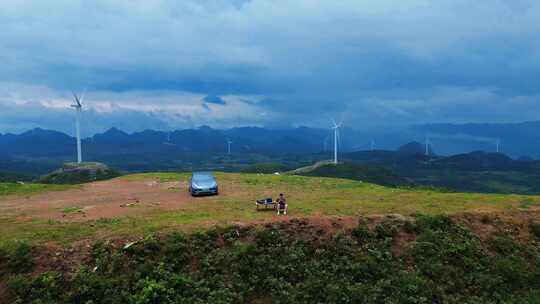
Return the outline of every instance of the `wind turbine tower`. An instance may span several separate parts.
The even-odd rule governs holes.
[[[81,164],[82,160],[81,142],[80,131],[80,123],[82,108],[82,103],[84,96],[85,93],[83,92],[80,97],[77,94],[73,93],[74,99],[74,104],[71,105],[71,107],[75,108],[76,112],[76,132],[77,152],[77,163]]]
[[[499,153],[501,152],[500,145],[501,147],[501,142],[499,138],[496,143],[496,152]]]
[[[428,156],[429,156],[430,152],[429,150],[430,142],[429,137],[426,136],[425,143],[425,155]]]
[[[334,161],[333,159],[334,164],[338,164],[338,145],[339,129],[342,125],[342,123],[341,121],[338,125],[335,121],[336,120],[332,120],[333,125],[332,129],[334,130]]]
[[[167,137],[165,141],[163,143],[164,145],[175,146],[175,144],[171,141],[171,137],[172,131],[167,131]]]
[[[323,152],[326,152],[328,149],[328,141],[330,138],[331,134],[329,134],[324,138],[323,143]]]
[[[227,142],[228,146],[228,150],[226,151],[228,151],[228,155],[232,154],[231,153],[231,145],[233,142],[229,139]]]

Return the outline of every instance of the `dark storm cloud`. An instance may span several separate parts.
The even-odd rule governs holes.
[[[0,101],[13,107],[20,107],[28,98],[18,90],[27,86],[44,86],[51,90],[52,99],[64,96],[72,89],[81,90],[86,87],[90,93],[99,91],[101,99],[110,102],[124,92],[138,92],[117,103],[136,103],[137,107],[120,107],[114,111],[129,109],[154,124],[147,111],[164,117],[154,118],[175,125],[173,112],[158,107],[177,103],[186,106],[179,110],[186,119],[178,120],[176,125],[219,122],[221,126],[279,121],[289,124],[319,125],[327,122],[327,116],[336,117],[342,115],[357,127],[376,124],[401,124],[443,121],[512,121],[529,119],[534,116],[526,107],[536,108],[540,94],[540,2],[531,0],[443,0],[439,1],[407,0],[403,1],[377,0],[320,1],[316,0],[276,1],[271,0],[233,1],[218,0],[156,1],[101,0],[97,1],[7,1],[0,3],[0,61],[5,63],[0,71],[0,82],[6,95]],[[17,111],[11,111],[11,122],[26,125],[25,116]],[[179,94],[166,100],[148,97],[165,91]],[[220,112],[208,104],[224,104],[236,106],[227,112]],[[43,110],[45,122],[52,123],[55,112]],[[39,92],[29,98],[35,102],[41,102]],[[195,98],[185,99],[183,94],[197,94]],[[249,113],[238,117],[237,112]],[[131,118],[119,116],[119,120]]]
[[[216,95],[208,95],[203,98],[203,102],[206,103],[216,104],[221,105],[225,105],[226,103],[222,98]]]

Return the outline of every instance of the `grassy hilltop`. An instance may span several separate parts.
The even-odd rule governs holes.
[[[67,185],[41,184],[31,183],[0,183],[0,201],[2,196],[13,195],[30,195],[44,192],[53,191],[60,191],[69,189],[75,186]]]
[[[137,211],[136,215],[124,216],[118,215],[88,220],[83,217],[73,222],[68,215],[59,219],[49,219],[40,215],[41,210],[20,212],[15,208],[2,205],[2,199],[0,195],[0,207],[3,211],[0,217],[0,232],[4,237],[0,243],[16,239],[26,239],[32,241],[47,241],[68,242],[83,239],[91,239],[119,235],[134,235],[171,229],[190,231],[217,225],[224,225],[276,220],[277,216],[272,212],[255,212],[254,199],[270,196],[275,197],[282,191],[287,195],[290,207],[290,217],[323,216],[351,216],[396,213],[405,215],[418,214],[450,214],[459,212],[476,211],[488,212],[495,211],[526,210],[540,205],[540,197],[534,196],[466,193],[444,193],[432,190],[400,188],[390,188],[352,180],[301,176],[216,173],[223,193],[218,196],[198,198],[188,204],[184,204],[177,208],[165,210],[155,206],[145,208],[139,205],[124,209]],[[120,178],[125,181],[164,184],[180,181],[180,186],[176,185],[164,188],[162,192],[185,194],[189,174],[175,173],[150,173],[125,176]],[[1,184],[0,194],[25,197],[52,190],[78,189],[82,186],[25,184]],[[58,214],[83,208],[78,201],[80,195],[78,191],[68,205],[56,211]]]
[[[540,299],[540,228],[539,215],[540,197],[534,196],[463,193],[444,193],[432,190],[385,187],[353,180],[301,176],[216,173],[221,187],[221,196],[190,198],[185,187],[190,174],[170,173],[150,173],[130,175],[96,184],[78,185],[0,184],[0,203],[0,302],[29,303],[401,303],[537,303]],[[92,192],[98,185],[113,186],[113,192],[122,191],[117,185],[127,188],[127,197],[138,188],[147,187],[152,199],[118,209],[127,213],[111,213],[109,217],[92,218],[91,210],[78,197]],[[252,200],[284,192],[289,199],[290,216],[280,218],[273,212],[256,212]],[[166,208],[154,201],[159,199],[164,197],[178,198],[178,208]],[[109,194],[97,192],[90,200],[105,203]],[[57,202],[61,198],[62,208],[47,209],[47,205]]]

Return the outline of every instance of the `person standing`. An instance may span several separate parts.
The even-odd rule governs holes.
[[[283,193],[280,193],[279,197],[277,201],[278,205],[277,207],[278,207],[277,213],[278,215],[282,213],[285,215],[287,214],[287,202],[285,197]]]

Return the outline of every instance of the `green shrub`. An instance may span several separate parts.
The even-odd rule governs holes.
[[[34,267],[34,260],[33,256],[34,252],[34,248],[30,244],[25,241],[20,240],[10,243],[8,243],[3,250],[0,251],[0,264],[5,264],[6,269],[10,273],[23,273],[30,272]]]
[[[172,269],[176,270],[180,270],[187,266],[190,258],[190,245],[187,238],[183,234],[175,232],[168,236],[163,244],[164,248],[163,247],[164,260]]]
[[[506,256],[518,253],[522,249],[520,245],[508,236],[501,234],[493,234],[488,240],[488,244],[490,248],[498,254]]]
[[[540,223],[535,222],[531,222],[529,225],[530,230],[532,235],[538,239],[540,240]]]
[[[403,223],[403,230],[407,233],[411,234],[415,234],[419,232],[419,229],[415,221],[408,220]]]
[[[436,230],[447,231],[451,229],[457,227],[453,223],[451,219],[446,215],[441,215],[429,216],[419,215],[416,220],[416,226],[419,232],[426,230]]]
[[[158,282],[154,280],[148,279],[143,279],[137,283],[135,288],[136,292],[130,299],[130,303],[137,304],[150,304],[171,303],[175,293],[173,289],[169,288],[162,282]]]
[[[497,258],[492,260],[492,267],[496,277],[500,278],[503,287],[510,290],[540,287],[540,269],[540,248],[517,242],[508,235],[496,234],[488,239],[489,248],[497,254]]]
[[[352,229],[351,233],[353,237],[354,237],[360,242],[367,242],[371,240],[374,236],[374,235],[367,226],[359,226]]]
[[[61,273],[53,272],[45,272],[32,279],[29,278],[22,275],[16,275],[11,277],[8,281],[8,285],[12,293],[15,294],[15,303],[42,304],[54,304],[62,302],[64,291],[64,279]]]
[[[382,222],[375,227],[375,234],[377,238],[383,239],[392,238],[397,234],[401,224],[390,220],[387,220]]]

